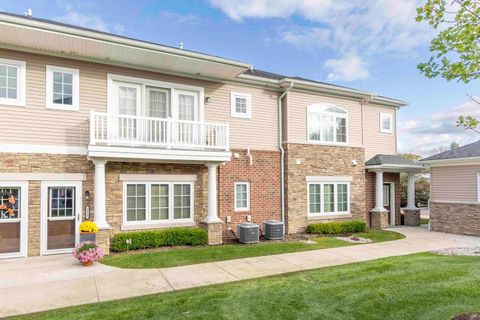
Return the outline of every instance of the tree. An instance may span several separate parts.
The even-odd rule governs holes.
[[[423,5],[417,8],[416,22],[426,22],[435,30],[439,31],[431,42],[430,48],[431,56],[428,62],[420,63],[417,68],[427,77],[432,78],[440,76],[444,78],[448,81],[455,80],[467,83],[473,80],[480,78],[480,2],[475,0],[428,0]],[[469,130],[480,131],[476,129],[479,123],[475,118],[470,115],[460,116],[457,121],[457,126]],[[472,96],[469,97],[478,103]]]
[[[415,197],[416,203],[419,203],[423,206],[427,206],[430,195],[430,189],[429,170],[425,169],[417,175],[417,178],[415,184]],[[401,198],[401,206],[406,208],[407,204],[408,184],[408,174],[402,172],[400,176]],[[411,160],[418,161],[422,157],[415,154],[400,154],[401,157]]]

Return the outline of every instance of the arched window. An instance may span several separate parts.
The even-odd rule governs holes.
[[[348,133],[347,122],[348,115],[347,111],[334,105],[321,103],[319,104],[314,104],[307,107],[308,135],[308,142],[317,142],[337,144],[347,144],[347,131]]]

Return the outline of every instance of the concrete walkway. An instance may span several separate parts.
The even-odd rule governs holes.
[[[480,246],[480,238],[431,232],[421,228],[400,227],[393,230],[407,235],[405,239],[387,242],[319,250],[224,261],[179,267],[158,269],[119,269],[98,264],[87,268],[80,265],[69,255],[49,256],[7,260],[0,260],[0,295],[5,298],[0,299],[0,317],[36,312],[58,308],[125,298],[195,287],[241,280],[311,269],[410,254],[449,247]]]

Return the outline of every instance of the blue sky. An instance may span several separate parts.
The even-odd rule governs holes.
[[[480,107],[471,101],[466,95],[480,96],[478,81],[467,84],[446,81],[442,79],[427,79],[417,71],[416,65],[429,57],[428,46],[433,33],[428,27],[415,22],[415,9],[420,3],[414,0],[368,0],[360,1],[332,0],[215,0],[113,1],[105,0],[61,1],[22,1],[0,0],[0,10],[22,14],[30,7],[35,17],[46,18],[159,43],[176,46],[181,42],[188,49],[240,60],[253,64],[254,68],[290,75],[295,75],[357,88],[404,100],[411,104],[399,112],[398,126],[400,151],[427,155],[456,141],[462,144],[478,139],[477,135],[455,127],[455,119],[462,114],[474,114],[480,116]]]

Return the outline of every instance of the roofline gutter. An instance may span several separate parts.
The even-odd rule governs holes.
[[[458,165],[463,164],[469,164],[474,163],[478,164],[479,161],[480,163],[480,157],[466,157],[462,158],[450,158],[446,159],[426,160],[418,160],[423,164],[429,166],[436,166],[449,165],[449,164],[453,165],[458,164]]]
[[[87,38],[93,40],[106,42],[121,45],[171,54],[201,60],[234,66],[247,69],[251,68],[250,64],[243,62],[227,59],[190,51],[161,45],[133,39],[119,36],[112,34],[88,30],[80,29],[73,27],[53,24],[47,22],[13,16],[0,13],[0,23],[16,26],[21,26],[33,29],[42,30],[48,32],[56,33],[79,37]]]
[[[280,177],[281,179],[281,220],[283,223],[283,233],[286,234],[285,221],[285,187],[284,189],[285,181],[285,169],[284,171],[285,163],[285,151],[283,147],[283,131],[282,104],[282,100],[293,87],[295,83],[291,82],[289,85],[278,98],[278,138],[279,148],[281,155]]]

